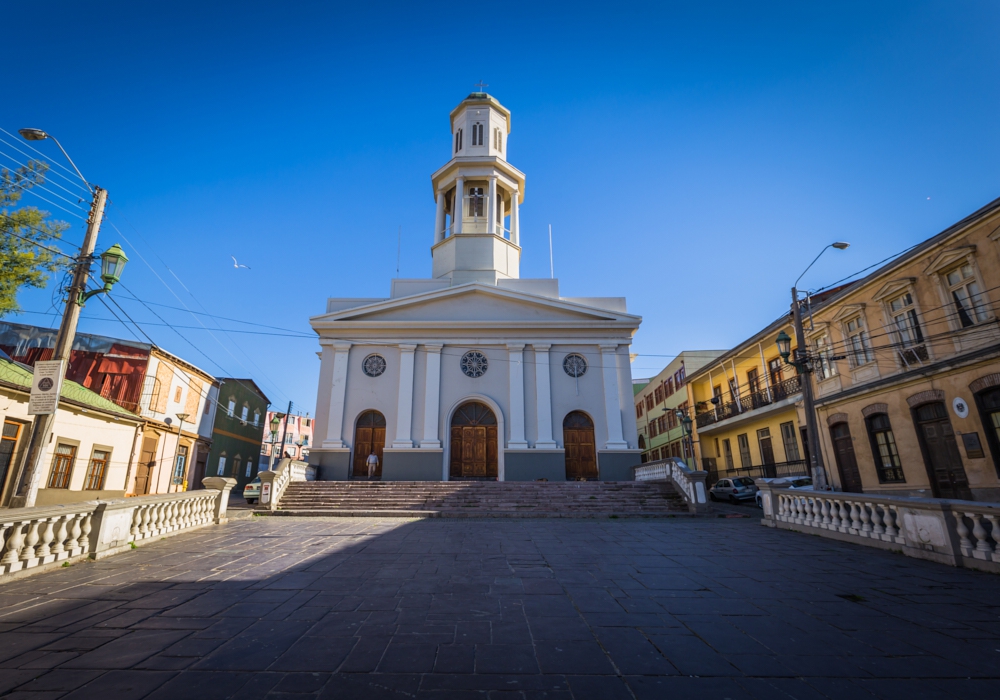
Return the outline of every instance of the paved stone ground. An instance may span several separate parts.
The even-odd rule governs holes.
[[[8,698],[100,698],[104,700],[226,698],[501,699],[828,698],[1000,698],[1000,578],[793,533],[769,530],[748,519],[580,520],[411,520],[254,518],[170,538],[106,560],[84,563],[0,586],[0,691]]]

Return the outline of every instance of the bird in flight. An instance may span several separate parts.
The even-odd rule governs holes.
[[[250,267],[242,264],[238,263],[237,259],[233,256],[231,256],[232,259],[234,263],[234,268],[238,268],[236,269],[242,268],[247,269],[251,269]]]

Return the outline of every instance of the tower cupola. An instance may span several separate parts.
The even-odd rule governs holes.
[[[510,132],[510,112],[493,97],[484,92],[473,92],[450,113],[451,139],[451,159],[431,177],[436,204],[434,242],[432,249],[434,279],[451,279],[453,284],[474,281],[495,284],[498,279],[519,277],[520,248],[519,241],[519,205],[523,202],[525,176],[507,162],[508,139]]]

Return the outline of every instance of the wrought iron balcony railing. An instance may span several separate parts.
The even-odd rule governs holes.
[[[738,415],[756,410],[793,396],[801,391],[801,385],[800,376],[796,375],[768,388],[739,397],[738,401],[721,404],[696,416],[696,424],[699,429]]]

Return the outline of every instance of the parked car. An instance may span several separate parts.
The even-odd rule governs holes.
[[[760,479],[760,481],[767,483],[775,488],[784,488],[806,490],[813,490],[812,479],[808,477],[778,477],[780,478]],[[759,490],[755,495],[755,499],[757,507],[762,508],[762,498]]]
[[[248,504],[254,504],[260,499],[261,481],[260,476],[257,476],[244,487],[243,495]]]
[[[723,499],[735,504],[745,500],[752,500],[759,489],[752,478],[748,477],[737,477],[719,479],[709,491],[709,496],[712,501],[716,501]]]

